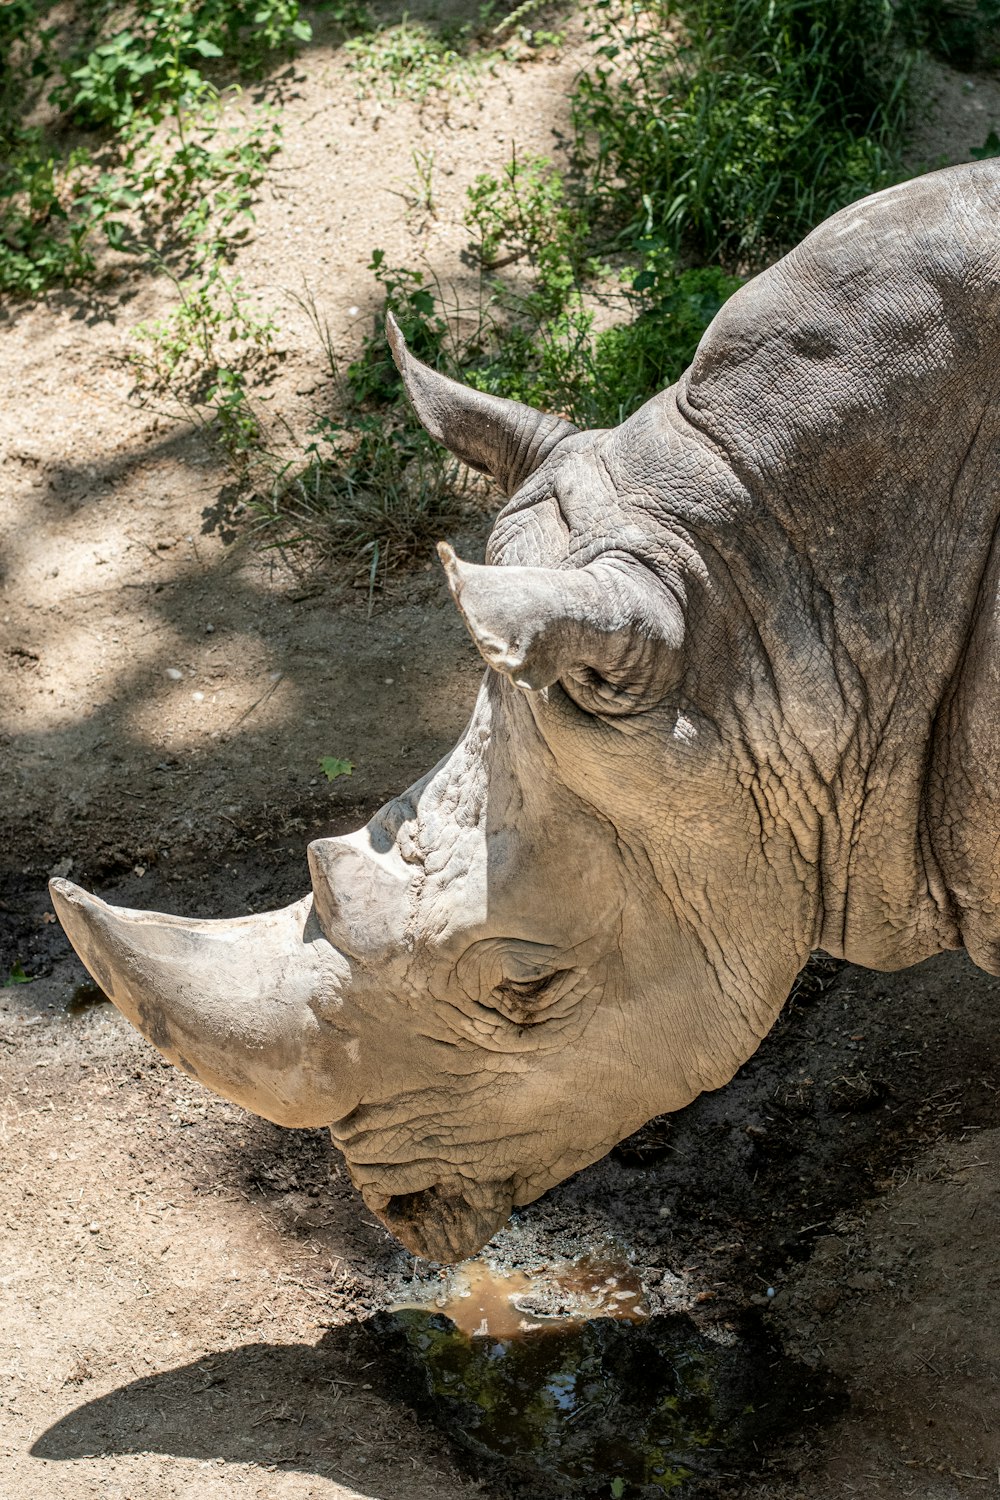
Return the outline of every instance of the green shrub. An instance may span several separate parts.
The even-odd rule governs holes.
[[[889,0],[687,0],[646,0],[624,9],[614,0],[597,0],[594,30],[601,61],[580,79],[574,101],[580,155],[587,165],[597,206],[624,244],[649,231],[665,236],[675,248],[701,260],[720,259],[729,266],[759,265],[799,238],[830,212],[891,180],[905,123],[912,56],[904,47]]]
[[[619,422],[657,390],[675,380],[689,361],[705,327],[740,281],[717,267],[678,269],[673,251],[661,238],[646,236],[634,246],[639,261],[616,278],[608,266],[591,253],[585,207],[548,160],[515,158],[500,179],[481,176],[470,190],[467,223],[478,237],[475,246],[489,295],[481,300],[486,316],[461,352],[465,379],[480,388],[564,413],[580,426],[600,426]],[[516,263],[530,272],[528,277],[506,284],[492,277],[496,270]],[[611,308],[612,326],[598,327],[598,308]]]
[[[52,0],[10,0],[0,7],[0,292],[36,295],[53,285],[73,282],[95,271],[94,236],[102,236],[112,248],[147,256],[183,252],[193,264],[229,253],[232,243],[247,232],[251,203],[268,158],[278,149],[280,131],[275,114],[259,108],[244,129],[222,128],[213,71],[258,72],[268,57],[292,50],[311,35],[296,0],[156,0],[125,27],[108,23],[118,13],[101,4],[82,8],[83,38],[57,68],[56,53],[66,47],[68,20],[46,27]],[[63,113],[46,129],[22,123],[47,94]],[[61,143],[67,122],[91,130],[93,146],[66,154]]]
[[[899,27],[913,45],[927,48],[956,67],[996,66],[1000,60],[1000,0],[921,0],[899,0],[897,13]]]
[[[52,96],[82,124],[120,129],[129,123],[138,107],[154,121],[195,108],[217,91],[206,75],[206,66],[216,66],[223,58],[243,72],[257,71],[269,56],[288,52],[311,38],[311,26],[300,16],[298,0],[160,0],[137,13],[133,23],[92,47],[78,66],[66,68],[66,81]]]

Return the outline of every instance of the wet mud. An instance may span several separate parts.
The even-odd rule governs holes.
[[[500,1269],[484,1259],[467,1260],[445,1275],[440,1287],[417,1284],[410,1298],[400,1298],[390,1311],[441,1312],[464,1336],[508,1340],[530,1333],[565,1329],[599,1317],[635,1322],[649,1317],[649,1309],[639,1275],[628,1262],[588,1254],[575,1260],[558,1261],[535,1270]]]
[[[111,1003],[109,997],[97,984],[90,980],[86,980],[76,985],[64,1008],[65,1015],[70,1018],[77,1018],[87,1014],[93,1006],[107,1003]]]
[[[737,1479],[771,1435],[803,1430],[844,1408],[843,1392],[831,1377],[788,1358],[751,1315],[738,1326],[701,1330],[686,1313],[651,1315],[634,1267],[586,1257],[544,1268],[541,1273],[502,1273],[479,1261],[460,1268],[434,1300],[397,1306],[370,1321],[367,1332],[390,1362],[393,1390],[465,1450],[473,1474],[495,1482],[502,1474],[508,1494],[533,1500],[548,1496],[615,1498],[706,1495],[717,1481]]]

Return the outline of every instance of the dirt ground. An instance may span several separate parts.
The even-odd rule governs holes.
[[[46,902],[45,877],[67,872],[119,903],[212,916],[261,909],[302,894],[306,838],[355,825],[437,759],[453,740],[471,704],[480,668],[435,568],[391,580],[372,613],[353,577],[297,573],[226,538],[215,522],[225,475],[204,437],[129,404],[128,329],[169,304],[169,284],[121,279],[115,286],[0,311],[0,752],[0,978],[18,963],[33,980],[0,991],[0,1500],[223,1500],[447,1500],[538,1496],[545,1487],[457,1447],[386,1356],[371,1316],[435,1270],[414,1264],[367,1213],[321,1132],[283,1132],[212,1098],[161,1062],[108,1005],[94,1004]],[[766,1500],[983,1496],[999,1492],[1000,1158],[998,984],[955,955],[891,977],[825,964],[810,970],[774,1033],[730,1087],[646,1131],[521,1214],[491,1251],[498,1266],[533,1266],[601,1244],[630,1260],[654,1313],[682,1314],[718,1337],[753,1321],[805,1369],[827,1372],[838,1401],[788,1416],[787,1431],[698,1489]],[[273,399],[298,424],[322,401],[322,356],[303,312],[285,293],[310,288],[346,354],[371,314],[370,249],[461,277],[463,191],[478,171],[501,166],[511,150],[559,152],[581,41],[481,76],[446,103],[357,100],[336,50],[320,40],[283,76],[284,141],[237,269],[280,316],[287,354]],[[912,148],[915,165],[964,159],[1000,121],[1000,84],[941,71],[927,82],[931,107]],[[415,150],[434,151],[436,216],[414,214],[407,196]],[[350,757],[356,772],[328,785],[317,768],[321,755]],[[455,539],[473,557],[485,538],[486,518]]]

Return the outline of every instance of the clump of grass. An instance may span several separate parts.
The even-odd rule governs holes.
[[[398,24],[381,28],[371,35],[352,38],[345,47],[349,65],[355,74],[359,96],[407,97],[423,105],[430,96],[466,86],[474,70],[488,61],[488,54],[471,49],[469,29],[441,28],[405,16]]]
[[[631,5],[597,0],[593,25],[599,60],[580,80],[573,100],[579,149],[590,176],[592,194],[609,227],[624,245],[652,232],[691,258],[737,266],[760,266],[840,206],[886,184],[894,174],[906,122],[913,57],[889,0],[641,0]]]
[[[478,74],[493,67],[502,58],[519,59],[562,44],[565,32],[542,22],[555,8],[550,0],[529,0],[498,20],[496,0],[485,0],[475,21],[446,22],[417,19],[404,13],[400,21],[351,38],[344,47],[350,68],[355,74],[359,97],[372,96],[382,99],[405,96],[423,106],[428,100],[470,91]]]
[[[428,554],[431,544],[459,521],[467,509],[469,481],[461,465],[400,412],[364,412],[346,421],[320,417],[311,428],[310,461],[293,476],[285,476],[266,499],[258,497],[253,508],[262,531],[285,547],[305,544],[318,558],[348,560],[374,583],[379,572],[401,568]]]
[[[1000,63],[1000,0],[951,0],[951,4],[942,4],[940,0],[899,0],[896,17],[899,27],[913,45],[924,47],[958,68],[995,67]]]

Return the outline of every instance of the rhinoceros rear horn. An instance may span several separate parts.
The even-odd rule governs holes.
[[[684,617],[679,599],[636,561],[618,558],[598,560],[585,567],[561,569],[513,566],[483,566],[460,561],[449,544],[441,543],[439,549],[453,597],[480,652],[491,667],[507,675],[518,687],[537,691],[558,682],[568,683],[575,699],[584,693],[588,705],[601,712],[631,712],[659,698],[681,676]]]
[[[573,424],[557,416],[541,412],[521,403],[472,389],[438,373],[414,357],[407,348],[401,331],[390,311],[386,319],[386,332],[392,354],[417,416],[427,431],[467,465],[494,478],[506,495],[510,497],[563,439],[579,431]]]

